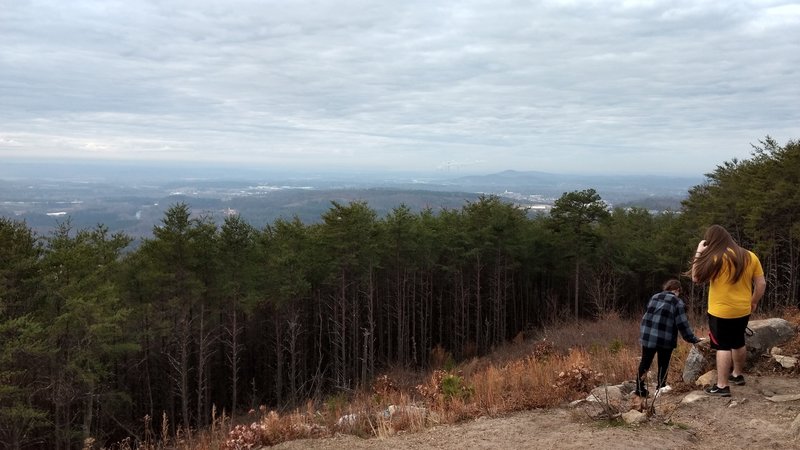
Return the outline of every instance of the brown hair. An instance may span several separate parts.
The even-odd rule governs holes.
[[[695,282],[703,283],[717,278],[723,269],[725,259],[732,265],[732,276],[729,282],[734,283],[740,279],[745,269],[750,262],[750,253],[735,242],[729,232],[720,225],[712,225],[706,231],[704,236],[706,247],[704,251],[693,260]]]
[[[663,291],[667,291],[682,290],[682,287],[680,281],[676,279],[668,279],[663,285],[662,289]]]

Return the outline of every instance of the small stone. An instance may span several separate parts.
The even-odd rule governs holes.
[[[636,410],[631,410],[621,415],[622,419],[628,424],[639,424],[647,421],[647,416],[643,413]]]
[[[717,373],[716,368],[712,370],[707,372],[698,378],[695,384],[699,386],[708,386],[716,384],[717,378]]]
[[[800,400],[800,394],[786,394],[782,395],[776,395],[769,397],[767,397],[768,400],[774,402],[786,402],[791,401]]]
[[[692,391],[683,398],[680,403],[683,404],[688,404],[703,400],[710,398],[702,391]]]
[[[790,369],[796,366],[798,362],[797,358],[791,357],[792,356],[773,355],[773,359],[776,361],[784,368]]]

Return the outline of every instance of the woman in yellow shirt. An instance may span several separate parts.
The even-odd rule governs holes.
[[[730,396],[729,382],[739,385],[745,384],[743,369],[746,361],[745,332],[750,315],[755,309],[765,290],[766,285],[761,264],[757,256],[752,252],[739,246],[723,226],[713,225],[706,230],[704,238],[698,245],[691,269],[692,280],[696,283],[709,282],[708,313],[711,347],[716,349],[717,383],[706,390],[707,394],[726,397]]]

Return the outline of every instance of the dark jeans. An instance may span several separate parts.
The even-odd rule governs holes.
[[[642,378],[649,369],[656,354],[658,355],[658,359],[657,363],[658,367],[658,379],[656,387],[658,389],[666,385],[667,374],[672,353],[674,349],[672,348],[650,348],[642,347],[642,356],[637,375],[637,387],[641,389],[644,385]]]

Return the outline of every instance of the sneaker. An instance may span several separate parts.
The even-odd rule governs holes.
[[[723,388],[719,388],[716,384],[706,389],[705,388],[705,392],[710,395],[722,397],[730,397],[730,388],[731,387],[727,386]]]
[[[745,385],[745,381],[744,376],[740,374],[740,375],[735,376],[731,375],[727,378],[729,382],[740,386]]]
[[[667,385],[666,385],[660,388],[656,390],[659,395],[665,394],[671,392],[673,388],[671,386]]]

